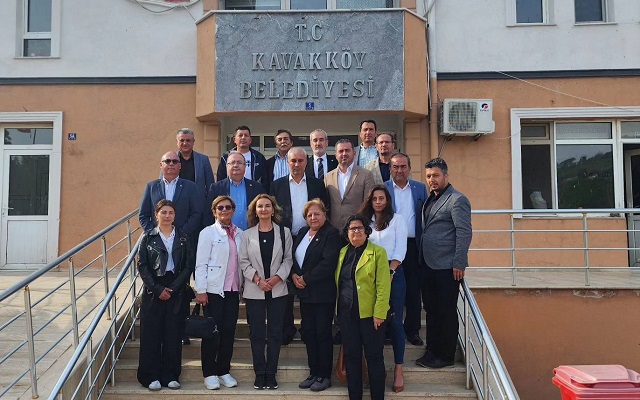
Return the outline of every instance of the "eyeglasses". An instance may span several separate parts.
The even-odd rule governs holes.
[[[227,165],[234,166],[238,166],[247,164],[245,163],[247,162],[239,161],[230,161],[232,162],[227,162]]]
[[[162,160],[162,162],[167,165],[172,164],[180,164],[180,160],[178,159],[166,159]]]
[[[357,226],[353,227],[349,227],[348,230],[351,232],[362,232],[366,229],[365,228],[364,226]]]
[[[229,211],[233,209],[233,206],[231,205],[219,205],[215,207],[217,211],[222,211],[224,210]]]

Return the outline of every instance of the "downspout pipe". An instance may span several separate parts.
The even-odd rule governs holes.
[[[427,46],[429,66],[430,111],[429,112],[429,140],[430,158],[434,158],[438,156],[439,142],[438,127],[439,109],[438,84],[437,80],[436,37],[436,29],[435,6],[436,0],[430,0],[425,11],[425,16],[427,20]]]

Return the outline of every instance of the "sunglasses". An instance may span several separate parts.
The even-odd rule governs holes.
[[[178,159],[166,159],[162,160],[163,163],[168,165],[171,164],[180,164],[180,160]]]
[[[229,211],[233,209],[233,206],[231,205],[220,205],[215,207],[217,211],[222,211],[224,210]]]

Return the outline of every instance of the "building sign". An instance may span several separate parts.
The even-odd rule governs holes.
[[[216,13],[216,71],[215,110],[219,112],[236,111],[321,111],[402,110],[404,106],[404,22],[403,11],[393,11],[254,13]]]

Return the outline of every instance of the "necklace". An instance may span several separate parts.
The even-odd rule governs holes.
[[[310,230],[308,236],[308,240],[310,243],[317,232],[312,235]]]

